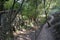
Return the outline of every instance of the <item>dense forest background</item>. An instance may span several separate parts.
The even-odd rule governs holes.
[[[14,37],[19,34],[26,34],[32,32],[30,31],[34,31],[40,28],[40,29],[43,27],[41,27],[47,20],[48,16],[54,13],[55,12],[60,10],[60,0],[0,0],[0,40],[14,40]],[[17,33],[17,34],[16,35],[16,33]]]

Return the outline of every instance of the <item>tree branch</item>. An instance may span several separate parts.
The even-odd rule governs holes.
[[[24,1],[25,0],[23,0],[20,6],[20,7],[15,14],[13,20],[12,18],[11,23],[13,22],[16,17],[17,14],[21,11]]]

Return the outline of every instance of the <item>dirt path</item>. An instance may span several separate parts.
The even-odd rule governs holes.
[[[18,35],[15,40],[54,40],[54,38],[51,31],[49,31],[53,28],[49,29],[48,28],[48,24],[46,23],[43,27],[40,33],[40,29],[39,29],[36,31],[31,32],[28,34],[22,35]],[[51,20],[48,21],[50,24],[54,18],[55,17],[51,16]]]
[[[49,28],[48,30],[48,26],[47,23],[46,23],[40,33],[38,38],[36,39],[39,40],[54,40],[54,38],[53,34],[50,30]]]

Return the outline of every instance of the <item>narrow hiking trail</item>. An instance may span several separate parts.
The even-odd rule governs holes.
[[[51,30],[52,30],[52,26],[51,28],[49,27],[47,26],[49,26],[47,22],[46,25],[45,23],[37,39],[38,40],[54,40],[54,36]],[[54,18],[53,16],[49,16],[52,18],[48,21],[50,24],[51,26],[51,22],[55,19]],[[49,30],[49,28],[50,28],[50,29]]]
[[[54,35],[53,35],[52,29],[54,32],[55,30],[53,30],[53,27],[50,28],[48,28],[48,24],[47,23],[46,24],[45,23],[41,31],[40,30],[37,30],[37,35],[35,35],[36,32],[32,32],[26,35],[19,35],[17,37],[15,40],[56,40],[54,39]],[[50,16],[52,18],[48,22],[51,23],[54,18],[53,16]],[[39,34],[38,33],[39,33]],[[37,35],[38,35],[38,36]],[[37,37],[36,37],[37,36]]]
[[[47,22],[42,29],[37,39],[38,40],[54,40],[54,35],[53,34],[48,27]],[[52,28],[51,27],[51,29],[52,29]]]

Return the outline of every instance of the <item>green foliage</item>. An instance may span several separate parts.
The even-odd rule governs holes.
[[[22,15],[27,16],[29,18],[37,18],[38,14],[39,13],[36,13],[37,8],[36,10],[36,4],[35,0],[29,0],[29,1],[24,3],[22,13]]]
[[[14,0],[9,0],[8,2],[7,0],[4,4],[4,8],[6,9],[10,9],[12,7]],[[18,9],[20,5],[17,1],[14,6],[14,9]]]
[[[6,9],[10,9],[13,3],[13,0],[8,0],[10,1],[5,2],[4,7]]]
[[[18,3],[17,2],[14,6],[14,9],[19,9],[20,4]]]
[[[45,5],[44,5],[44,0],[38,0],[36,1],[36,0],[27,0],[24,3],[23,7],[22,7],[22,11],[21,14],[24,20],[31,19],[33,18],[33,19],[35,19],[41,15],[46,13],[44,11],[46,10],[47,14],[53,9],[56,8],[60,7],[59,3],[60,4],[60,2],[59,2],[60,0],[57,1],[57,0],[47,0],[45,1]],[[9,1],[7,1],[4,3],[4,7],[5,9],[10,9],[11,6],[11,7],[14,1],[14,0],[9,0]],[[14,5],[14,9],[19,9],[20,4],[17,1],[16,4]],[[44,22],[43,20],[45,20],[45,18],[42,18],[41,22]],[[9,4],[9,5],[8,4]],[[45,7],[44,7],[45,6]],[[49,14],[50,15],[50,14]],[[41,19],[41,18],[40,18]]]

